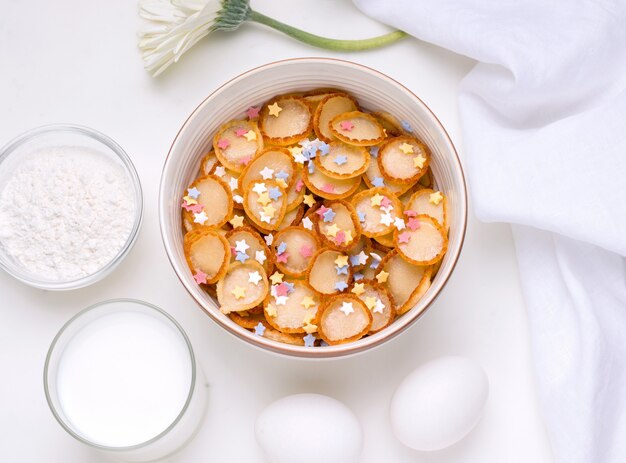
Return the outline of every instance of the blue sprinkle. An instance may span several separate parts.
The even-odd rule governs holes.
[[[372,181],[372,185],[376,187],[384,187],[384,179],[381,177],[375,177]]]
[[[345,155],[339,155],[335,157],[334,162],[336,164],[340,166],[346,163],[347,163],[347,156]]]
[[[289,178],[289,174],[284,170],[281,170],[275,174],[275,177],[281,179],[286,180]]]
[[[344,291],[348,286],[346,282],[340,281],[335,284],[335,289],[339,290],[340,291]]]
[[[352,266],[356,266],[360,265],[359,263],[360,259],[358,254],[356,255],[351,255],[349,259]]]
[[[309,162],[308,167],[309,174],[313,174],[314,172],[314,164],[311,162]]]
[[[329,148],[330,148],[328,144],[324,142],[322,142],[319,146],[319,150],[321,154],[322,155],[324,156],[328,154],[329,152]]]
[[[379,262],[375,260],[374,260],[370,266],[370,268],[375,269],[377,269],[379,264]]]
[[[334,218],[336,216],[336,212],[335,214],[332,209],[329,208],[323,215],[323,221],[326,222],[331,222]]]
[[[371,146],[369,150],[371,156],[375,158],[379,157],[378,156],[379,148],[378,146]]]
[[[335,267],[337,275],[345,274],[346,276],[348,273],[348,265],[346,265],[342,267],[336,266]]]
[[[361,223],[365,222],[366,218],[366,214],[365,213],[361,211],[357,211],[357,213],[359,220]]]
[[[196,199],[199,197],[200,193],[200,192],[197,188],[193,187],[193,188],[188,189],[188,196],[190,196],[192,198]]]
[[[281,193],[279,188],[277,187],[273,187],[269,189],[269,198],[273,200],[276,200],[283,195]]]
[[[310,333],[303,337],[303,339],[305,343],[305,347],[314,347],[314,343],[316,339],[317,338]]]
[[[401,124],[403,129],[408,132],[411,133],[413,132],[413,129],[408,121],[404,120],[400,122],[402,123]]]
[[[323,347],[328,347],[329,345],[329,344],[322,340],[321,342],[320,340],[320,346]]]
[[[277,254],[281,254],[285,252],[287,247],[287,244],[284,242],[282,242],[278,245],[277,250]]]
[[[260,322],[256,325],[255,330],[255,335],[259,336],[263,336],[266,329],[264,325]]]
[[[295,290],[295,286],[294,283],[287,282],[283,282],[283,285],[288,288],[287,290],[288,294],[290,294]]]
[[[249,259],[249,257],[246,253],[238,252],[237,251],[236,260],[243,263],[247,260]]]
[[[364,279],[364,275],[362,273],[358,272],[353,275],[353,279],[356,281],[360,281],[360,280]]]

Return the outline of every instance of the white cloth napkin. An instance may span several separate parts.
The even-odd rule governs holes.
[[[482,221],[512,222],[524,295],[529,315],[538,390],[556,461],[566,463],[626,463],[626,254],[626,0],[353,0],[366,14],[418,37],[480,61],[461,83],[459,102],[464,141],[465,164],[475,211]]]

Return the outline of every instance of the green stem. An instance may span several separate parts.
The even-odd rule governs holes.
[[[387,34],[366,39],[354,40],[342,40],[323,37],[309,33],[293,27],[257,12],[250,9],[248,19],[265,25],[273,28],[287,35],[300,41],[316,47],[332,50],[341,51],[360,51],[384,46],[395,42],[403,38],[407,35],[405,32],[397,30]]]

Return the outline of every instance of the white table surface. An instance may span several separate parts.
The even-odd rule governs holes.
[[[253,434],[254,418],[267,404],[285,395],[301,392],[325,393],[346,403],[362,421],[366,440],[362,463],[396,462],[451,463],[550,462],[551,454],[534,391],[527,322],[520,291],[511,233],[507,225],[483,224],[471,216],[465,246],[456,270],[442,296],[421,320],[405,334],[376,351],[350,359],[320,363],[307,363],[280,358],[249,348],[220,329],[200,311],[176,279],[162,247],[156,210],[159,176],[168,147],[185,118],[208,93],[234,75],[265,62],[298,56],[335,56],[370,65],[405,83],[428,103],[447,128],[463,156],[456,101],[458,83],[473,64],[470,60],[411,38],[384,49],[349,55],[318,50],[293,41],[261,26],[248,24],[235,33],[222,33],[202,42],[160,79],[151,79],[143,69],[136,45],[137,11],[134,0],[51,0],[3,1],[0,19],[0,145],[31,127],[58,122],[70,122],[90,126],[111,136],[122,145],[134,161],[142,181],[145,198],[145,219],[139,240],[125,262],[110,277],[88,288],[64,293],[44,292],[26,286],[0,273],[0,461],[8,463],[100,462],[107,460],[72,439],[55,422],[44,400],[41,371],[50,341],[63,323],[80,309],[98,301],[118,297],[139,298],[153,303],[172,313],[188,332],[210,384],[210,400],[207,417],[195,440],[175,458],[175,462],[263,462]],[[405,375],[425,361],[447,354],[461,354],[477,360],[487,371],[492,389],[483,419],[467,439],[445,451],[424,454],[404,447],[392,436],[387,413],[391,393]],[[348,0],[251,1],[259,11],[320,34],[344,38],[366,37],[385,32],[385,28],[360,14]]]

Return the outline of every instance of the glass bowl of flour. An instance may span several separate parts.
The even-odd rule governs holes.
[[[15,278],[34,287],[51,290],[66,290],[84,287],[105,277],[125,258],[136,240],[142,220],[143,203],[140,181],[131,160],[121,147],[109,137],[89,128],[71,125],[50,125],[34,129],[17,137],[0,150],[0,266]]]

